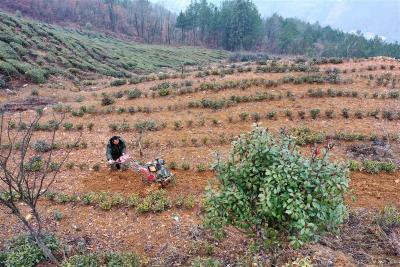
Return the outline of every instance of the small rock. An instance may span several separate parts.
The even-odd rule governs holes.
[[[7,94],[12,95],[16,95],[16,92],[12,90],[8,89],[5,90]]]

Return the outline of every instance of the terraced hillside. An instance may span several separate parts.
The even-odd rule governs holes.
[[[73,79],[78,73],[85,77],[89,74],[96,74],[115,77],[130,77],[135,74],[155,72],[181,68],[182,64],[191,65],[201,65],[219,61],[227,56],[226,52],[221,51],[182,47],[169,47],[153,45],[142,45],[134,42],[124,41],[98,33],[58,27],[53,25],[39,23],[10,16],[0,11],[0,87],[5,87],[7,82],[23,78],[35,83],[43,83],[52,75],[64,76]]]
[[[29,98],[51,98],[56,104],[48,106],[40,123],[35,125],[36,135],[34,142],[47,139],[53,124],[53,114],[67,114],[56,140],[55,158],[60,157],[64,151],[72,149],[72,153],[47,198],[40,203],[47,229],[55,232],[60,239],[69,244],[79,241],[88,251],[127,251],[136,253],[147,259],[147,266],[189,266],[206,258],[221,265],[192,265],[197,266],[251,266],[255,262],[268,267],[272,260],[269,256],[256,254],[251,248],[251,241],[241,233],[230,229],[223,240],[216,240],[202,228],[202,202],[205,186],[215,181],[215,173],[210,168],[216,152],[225,157],[236,136],[251,129],[254,123],[268,128],[274,135],[284,129],[292,134],[305,154],[309,153],[312,145],[322,146],[327,140],[333,141],[332,159],[349,163],[351,169],[350,194],[346,201],[350,215],[339,233],[324,236],[317,242],[296,251],[282,247],[275,266],[301,258],[320,266],[353,266],[381,264],[389,266],[399,266],[400,258],[396,251],[396,243],[400,233],[394,220],[392,228],[380,228],[378,211],[389,205],[400,208],[399,154],[400,150],[400,62],[387,58],[323,60],[317,61],[298,59],[268,60],[202,68],[192,72],[137,76],[127,79],[93,80],[91,84],[76,86],[60,79],[57,84],[31,85],[11,96],[1,95],[8,101],[19,101]],[[162,190],[144,183],[133,171],[110,172],[105,161],[105,146],[111,135],[120,135],[128,142],[128,154],[145,162],[159,156],[164,157],[177,177],[175,181]],[[4,212],[0,212],[0,243],[24,229]],[[23,130],[31,111],[7,114],[15,134]],[[84,137],[78,146],[72,145],[81,132]],[[138,153],[141,146],[143,150],[143,157]],[[77,32],[72,36],[83,36]]]

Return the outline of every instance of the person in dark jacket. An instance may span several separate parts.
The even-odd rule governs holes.
[[[120,164],[115,161],[125,154],[126,148],[126,144],[124,140],[119,136],[113,136],[109,141],[107,145],[106,152],[106,154],[107,160],[110,165],[112,169],[121,169],[121,164]]]

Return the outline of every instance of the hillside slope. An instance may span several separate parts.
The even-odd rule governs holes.
[[[145,73],[159,71],[163,68],[178,69],[182,64],[195,65],[217,62],[226,57],[229,53],[222,51],[183,47],[178,48],[152,45],[143,45],[120,40],[97,33],[79,31],[17,18],[0,11],[0,87],[4,87],[12,79],[25,77],[32,82],[39,83],[45,82],[50,75],[63,75],[67,76],[72,73],[83,72],[96,73],[108,76],[119,77],[129,77],[134,73]]]

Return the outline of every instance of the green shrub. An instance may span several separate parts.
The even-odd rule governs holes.
[[[270,120],[276,119],[277,113],[276,111],[271,111],[269,112],[268,112],[266,117]]]
[[[89,193],[85,193],[82,197],[82,203],[85,205],[89,205],[94,203],[96,198],[96,193],[90,192]]]
[[[101,164],[99,163],[95,163],[92,168],[93,170],[97,172],[100,171],[101,167]]]
[[[33,96],[39,96],[39,91],[36,89],[32,89],[31,94]]]
[[[239,114],[240,120],[243,121],[247,121],[248,117],[249,117],[249,113],[245,112],[243,112]]]
[[[159,96],[166,96],[170,94],[170,90],[167,88],[163,88],[158,91]]]
[[[84,110],[80,109],[76,110],[73,110],[71,114],[73,115],[71,116],[78,117],[83,117],[85,113]]]
[[[176,162],[175,161],[171,161],[169,164],[169,168],[172,170],[176,170],[178,166]]]
[[[105,93],[103,93],[102,96],[102,100],[101,102],[103,106],[111,105],[115,103],[115,100],[111,97]]]
[[[61,221],[64,217],[64,215],[59,210],[55,210],[53,213],[53,216],[56,221]]]
[[[174,128],[175,130],[179,130],[182,129],[182,122],[180,121],[174,121]]]
[[[19,74],[18,70],[11,64],[7,62],[3,61],[0,58],[0,73],[4,74],[8,76],[15,76]],[[0,52],[2,52],[1,50]]]
[[[197,165],[197,171],[200,172],[205,172],[207,169],[207,165],[203,163],[201,163]]]
[[[124,96],[124,92],[122,91],[117,91],[119,92],[115,92],[111,95],[113,95],[113,97],[118,98],[122,98]]]
[[[357,119],[363,119],[364,115],[362,111],[356,111],[355,114],[354,114]]]
[[[125,111],[127,110],[123,107],[121,107],[117,109],[117,113],[120,114],[127,112]]]
[[[127,206],[130,207],[137,207],[137,206],[140,202],[140,198],[138,194],[134,193],[130,195],[129,195],[126,201]]]
[[[218,259],[208,258],[204,258],[198,257],[194,259],[191,264],[191,267],[219,267],[223,266],[219,260]]]
[[[350,117],[350,113],[349,109],[345,108],[342,109],[342,114],[343,118],[349,119],[348,118]]]
[[[140,89],[134,88],[136,89],[130,90],[127,92],[127,99],[129,99],[129,100],[138,98],[142,95],[142,91]]]
[[[122,79],[118,79],[113,81],[109,84],[112,86],[121,86],[126,84],[127,82],[127,80]]]
[[[64,129],[67,131],[69,131],[73,129],[73,123],[67,122],[63,124]]]
[[[6,252],[0,251],[0,266],[5,266],[5,263],[7,259],[7,254]]]
[[[190,163],[186,162],[183,162],[181,166],[182,169],[185,170],[189,170],[190,168]]]
[[[28,163],[24,165],[24,167],[25,171],[30,172],[37,172],[41,170],[44,164],[44,162],[41,156],[35,156],[31,158]]]
[[[137,205],[137,211],[141,213],[143,213],[151,211],[156,212],[160,212],[170,208],[171,207],[171,203],[170,199],[166,196],[166,192],[163,190],[159,190],[150,194],[143,199],[142,202]]]
[[[259,122],[261,118],[261,115],[257,112],[253,113],[251,115],[253,121],[255,122]]]
[[[380,226],[387,232],[394,228],[396,228],[400,227],[400,213],[395,206],[386,206],[375,216],[374,221]]]
[[[382,118],[392,121],[394,118],[393,111],[388,110],[384,110],[382,113]]]
[[[268,241],[275,237],[283,237],[288,235],[294,247],[298,247],[308,241],[315,239],[318,233],[334,229],[343,222],[346,214],[346,208],[344,202],[344,195],[348,187],[348,170],[346,166],[330,162],[327,155],[323,150],[321,157],[308,158],[299,153],[293,139],[286,135],[275,138],[260,126],[249,133],[241,136],[234,143],[227,161],[223,162],[219,161],[215,167],[220,182],[217,188],[208,188],[205,204],[206,216],[206,225],[220,231],[224,225],[232,225],[243,229],[251,234],[263,235],[264,239]]]
[[[68,260],[63,262],[62,265],[62,267],[99,267],[101,266],[100,261],[98,256],[94,254],[86,254],[84,255],[75,255],[69,258],[68,259]]]
[[[107,263],[107,267],[140,267],[141,265],[140,259],[137,255],[130,253],[123,254],[119,254],[111,252],[112,253],[107,253],[105,257]]]
[[[363,162],[363,170],[368,173],[375,174],[376,174],[382,171],[385,172],[392,172],[396,171],[397,167],[398,166],[394,163],[389,161],[385,162],[382,162],[376,161],[367,160]]]
[[[312,119],[316,119],[319,115],[320,113],[320,109],[312,109],[311,111],[310,109],[310,114]]]
[[[52,171],[59,171],[61,167],[61,163],[55,162],[51,162],[49,166],[51,172]]]
[[[0,76],[0,88],[5,88],[7,86],[7,82]]]
[[[37,84],[45,83],[47,79],[46,76],[46,72],[42,70],[38,69],[31,69],[26,72],[26,75],[29,80]]]
[[[32,147],[35,151],[43,153],[50,151],[52,148],[51,144],[49,143],[45,140],[39,140],[34,143],[33,143]]]
[[[74,169],[75,165],[75,163],[73,162],[68,162],[67,164],[66,162],[66,167],[69,171],[70,170]]]
[[[301,145],[312,144],[319,143],[323,143],[326,139],[326,134],[322,132],[316,132],[312,131],[307,127],[298,127],[300,128],[295,128],[291,130],[291,133],[296,141],[296,144]]]
[[[326,109],[325,114],[328,119],[332,119],[334,116],[334,110],[330,109],[328,110],[327,111]]]
[[[289,120],[293,120],[293,112],[290,110],[285,110],[285,115]]]
[[[362,169],[362,163],[359,162],[354,160],[351,160],[349,163],[349,170],[352,171],[361,171]]]
[[[40,249],[32,239],[31,237],[25,235],[21,235],[10,241],[6,244],[5,255],[4,266],[23,267],[31,267],[35,266],[42,261],[45,260],[45,257]],[[53,253],[59,249],[59,243],[55,236],[51,234],[43,234],[43,240],[45,244]]]

